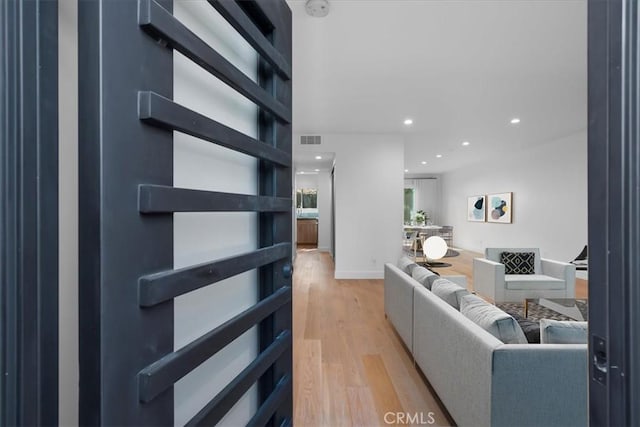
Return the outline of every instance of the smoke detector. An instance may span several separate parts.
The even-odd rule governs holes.
[[[314,17],[324,17],[328,15],[330,8],[329,4],[327,0],[307,0],[305,8],[308,14]]]

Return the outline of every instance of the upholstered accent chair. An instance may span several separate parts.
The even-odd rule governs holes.
[[[473,280],[475,292],[492,299],[495,303],[504,302],[520,302],[528,298],[575,298],[575,265],[568,263],[541,258],[539,248],[485,248],[485,258],[475,258],[473,265]],[[533,254],[533,271],[528,274],[508,274],[503,261],[503,252],[507,258],[511,254]]]

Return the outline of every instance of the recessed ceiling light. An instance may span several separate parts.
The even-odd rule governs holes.
[[[322,158],[322,156],[318,155],[316,156],[315,157],[316,160],[321,160]]]
[[[315,172],[319,172],[321,170],[319,169],[315,169]]]
[[[407,173],[410,171],[407,169],[405,169],[404,172]]]
[[[404,120],[404,124],[408,126],[408,125],[412,125],[413,124],[413,120],[409,118],[408,118]]]
[[[302,171],[301,170],[300,174],[304,174],[306,172]]]
[[[520,119],[518,118],[515,118],[511,119],[510,123],[512,124],[516,124],[520,123]]]
[[[440,154],[437,154],[436,157],[437,158],[441,158],[444,157]]]
[[[425,165],[428,163],[426,161],[422,161],[421,164]]]
[[[462,145],[465,146],[469,146],[470,144],[470,142],[469,141],[466,141],[462,142]]]

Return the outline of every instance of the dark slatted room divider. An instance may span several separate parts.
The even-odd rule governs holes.
[[[192,418],[188,425],[216,425],[253,384],[258,384],[260,406],[248,425],[289,425],[292,411],[291,354],[291,212],[291,14],[284,0],[255,1],[213,0],[208,1],[260,55],[257,85],[173,16],[172,0],[80,0],[79,22],[80,104],[80,352],[80,424],[167,425],[174,421],[173,384],[255,325],[259,325],[259,356]],[[173,212],[258,212],[259,250],[173,270]],[[242,195],[173,187],[173,130],[200,138],[202,144],[215,144],[258,158],[259,195]],[[257,267],[259,303],[174,352],[174,298]],[[179,52],[259,106],[259,134],[257,140],[173,102],[173,51]]]

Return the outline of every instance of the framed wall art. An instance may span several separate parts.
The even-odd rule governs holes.
[[[487,221],[495,223],[512,223],[512,195],[511,191],[506,193],[501,193],[489,194],[487,197]]]
[[[468,197],[467,212],[467,217],[468,221],[477,222],[485,222],[486,214],[486,199],[484,195],[477,195]]]

